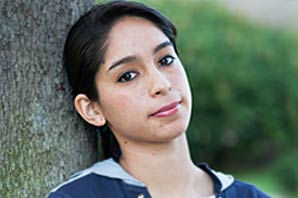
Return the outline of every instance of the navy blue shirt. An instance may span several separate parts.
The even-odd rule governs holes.
[[[149,198],[151,197],[148,190],[144,184],[130,175],[116,162],[112,159],[109,159],[102,162],[98,162],[91,167],[80,172],[61,185],[51,191],[48,197],[51,198]],[[267,198],[270,197],[258,189],[253,185],[236,180],[232,176],[217,172],[209,168],[207,164],[199,164],[198,166],[212,178],[214,185],[214,191],[217,198]]]

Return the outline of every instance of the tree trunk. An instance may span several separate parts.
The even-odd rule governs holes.
[[[63,46],[67,32],[72,24],[77,20],[79,16],[93,5],[93,0],[66,0],[62,1],[36,0],[0,0],[0,126],[0,198],[31,198],[45,197],[49,190],[67,178],[71,173],[88,166],[97,159],[95,135],[88,131],[77,115],[74,110],[69,86],[62,65],[62,56]]]

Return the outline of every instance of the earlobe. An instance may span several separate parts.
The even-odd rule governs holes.
[[[85,94],[79,94],[75,97],[74,101],[75,107],[77,111],[86,122],[95,126],[103,126],[106,122],[105,118],[103,115],[99,105],[95,102],[90,100]]]

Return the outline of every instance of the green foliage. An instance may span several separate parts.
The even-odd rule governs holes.
[[[275,165],[274,168],[274,172],[277,177],[278,177],[280,182],[284,184],[285,190],[289,190],[298,194],[298,170],[295,163],[297,160],[294,161],[294,159],[297,159],[297,149],[294,150],[286,155],[281,157]]]

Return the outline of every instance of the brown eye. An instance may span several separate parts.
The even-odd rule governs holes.
[[[128,71],[130,72],[124,72],[126,73],[122,74],[118,80],[118,82],[125,83],[123,82],[127,82],[133,80],[137,75],[137,73],[132,71]]]
[[[175,58],[173,56],[169,55],[166,56],[159,60],[158,64],[160,65],[158,66],[166,66],[170,65],[174,62]]]

